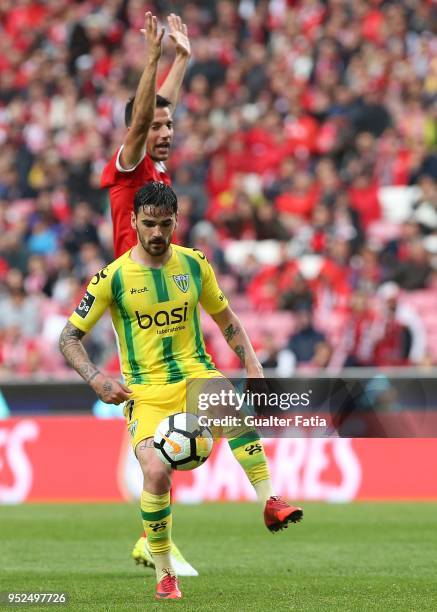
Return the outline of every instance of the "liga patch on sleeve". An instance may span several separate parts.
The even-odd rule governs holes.
[[[75,311],[77,315],[78,315],[83,319],[85,319],[89,313],[93,305],[96,297],[87,291],[86,291],[81,301],[77,307]]]

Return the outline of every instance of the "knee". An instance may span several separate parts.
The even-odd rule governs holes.
[[[143,466],[144,484],[144,488],[150,492],[156,494],[163,494],[169,491],[171,487],[171,482],[170,475],[164,465],[149,465]]]

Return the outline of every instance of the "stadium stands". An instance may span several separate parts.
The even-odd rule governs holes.
[[[381,285],[394,280],[402,290],[396,300],[415,311],[427,334],[422,352],[393,357],[393,364],[437,365],[436,275],[437,259],[437,40],[431,26],[437,10],[433,0],[411,0],[407,3],[300,0],[219,0],[215,2],[148,2],[164,18],[167,10],[178,10],[188,25],[194,53],[176,115],[175,137],[170,166],[176,191],[184,197],[180,240],[205,250],[221,276],[222,284],[261,354],[266,345],[283,348],[294,329],[296,295],[307,291],[315,322],[330,340],[336,367],[346,362],[345,336],[359,343],[367,324],[376,344],[390,322],[390,304],[376,296]],[[112,239],[107,196],[98,186],[102,166],[122,140],[124,103],[134,90],[143,66],[143,41],[139,33],[145,8],[140,1],[5,0],[0,10],[0,286],[0,375],[7,379],[17,375],[36,378],[73,376],[56,351],[56,332],[78,300],[87,279],[112,258]],[[115,346],[110,324],[105,319],[87,340],[87,349],[100,364],[113,363]],[[205,317],[208,344],[222,369],[239,367],[212,323]],[[161,63],[160,81],[172,62],[171,47],[167,44]],[[376,359],[371,350],[366,359],[354,365],[373,365]],[[297,272],[304,278],[303,287],[294,287]],[[418,327],[407,332],[414,338]]]

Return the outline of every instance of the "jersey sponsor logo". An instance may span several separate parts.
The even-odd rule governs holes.
[[[94,303],[96,297],[87,291],[84,295],[80,303],[77,307],[75,311],[81,318],[85,319],[89,313]]]
[[[100,271],[96,273],[93,277],[91,281],[91,284],[96,285],[101,281],[99,280],[105,279],[107,276],[108,272],[108,268],[106,267]]]
[[[184,302],[184,306],[175,308],[169,311],[164,309],[156,312],[153,316],[146,313],[142,314],[137,311],[135,313],[138,325],[140,328],[146,330],[150,328],[154,325],[158,327],[164,327],[187,321],[188,302]]]
[[[180,290],[185,293],[188,291],[189,285],[189,274],[181,274],[179,275],[173,275],[173,279],[175,283]]]
[[[140,294],[149,291],[147,287],[142,287],[144,288],[132,288],[130,289],[130,293],[131,295],[136,294]]]

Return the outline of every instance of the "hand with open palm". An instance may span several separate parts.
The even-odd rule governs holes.
[[[191,48],[186,24],[182,22],[181,18],[172,12],[167,18],[169,29],[169,35],[176,48],[176,53],[188,58],[191,56]]]
[[[165,29],[163,28],[158,29],[158,22],[157,17],[150,12],[145,12],[145,23],[144,28],[140,30],[146,40],[148,44],[149,52],[152,57],[159,60],[162,50],[162,40],[164,35]]]

